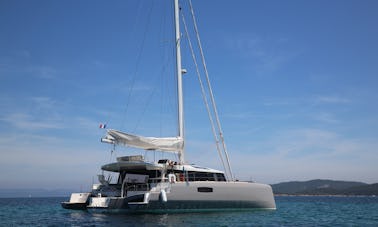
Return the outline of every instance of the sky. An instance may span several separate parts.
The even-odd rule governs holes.
[[[378,183],[378,178],[378,31],[378,2],[373,0],[296,1],[279,1],[271,0],[205,1],[193,0],[194,7],[201,39],[234,175],[240,180],[252,180],[269,184],[295,180],[328,179]],[[94,1],[0,0],[0,188],[38,188],[53,189],[62,188],[75,189],[90,187],[103,164],[114,161],[116,156],[146,154],[149,160],[168,157],[164,154],[118,147],[112,153],[113,147],[99,142],[106,131],[99,128],[99,124],[106,123],[108,127],[147,136],[174,136],[177,130],[175,99],[173,17],[171,1]],[[187,36],[182,29],[183,66],[188,72],[184,78],[186,160],[190,163],[221,169],[195,72],[187,45]],[[190,26],[190,16],[186,0],[182,5],[182,11]],[[190,35],[193,43],[196,36]]]

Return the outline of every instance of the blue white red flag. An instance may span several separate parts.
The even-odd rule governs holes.
[[[106,128],[106,124],[100,124],[99,128],[105,129]]]

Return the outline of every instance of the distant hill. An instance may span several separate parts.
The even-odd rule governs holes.
[[[302,195],[378,195],[378,184],[368,184],[360,182],[340,181],[329,180],[325,180],[317,179],[318,180],[303,181],[299,181],[285,182],[271,185],[274,193],[277,194]]]
[[[374,183],[376,184],[372,184],[361,186],[360,186],[349,188],[345,190],[345,194],[350,195],[374,195],[378,196],[378,183]]]

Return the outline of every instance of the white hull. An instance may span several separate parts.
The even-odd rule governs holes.
[[[268,185],[255,183],[243,182],[180,182],[178,183],[172,184],[171,191],[170,193],[167,193],[167,197],[168,201],[206,201],[208,202],[213,201],[217,202],[221,201],[230,202],[238,202],[248,204],[256,208],[275,208],[275,204],[273,195],[271,187]],[[214,190],[211,192],[198,192],[198,188],[211,188]]]
[[[274,198],[271,187],[269,185],[245,182],[176,182],[165,186],[164,195],[164,199],[162,198],[161,185],[159,184],[148,192],[133,192],[131,196],[125,197],[113,197],[91,198],[87,208],[91,210],[98,210],[114,212],[161,212],[180,211],[178,212],[193,211],[232,210],[249,209],[276,209]]]

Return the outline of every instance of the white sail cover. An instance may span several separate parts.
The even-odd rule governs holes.
[[[147,137],[136,135],[126,133],[111,129],[107,130],[107,136],[100,141],[115,144],[122,144],[133,147],[148,150],[155,150],[175,152],[181,152],[183,148],[183,139],[180,137],[165,137],[161,138],[151,137]]]

